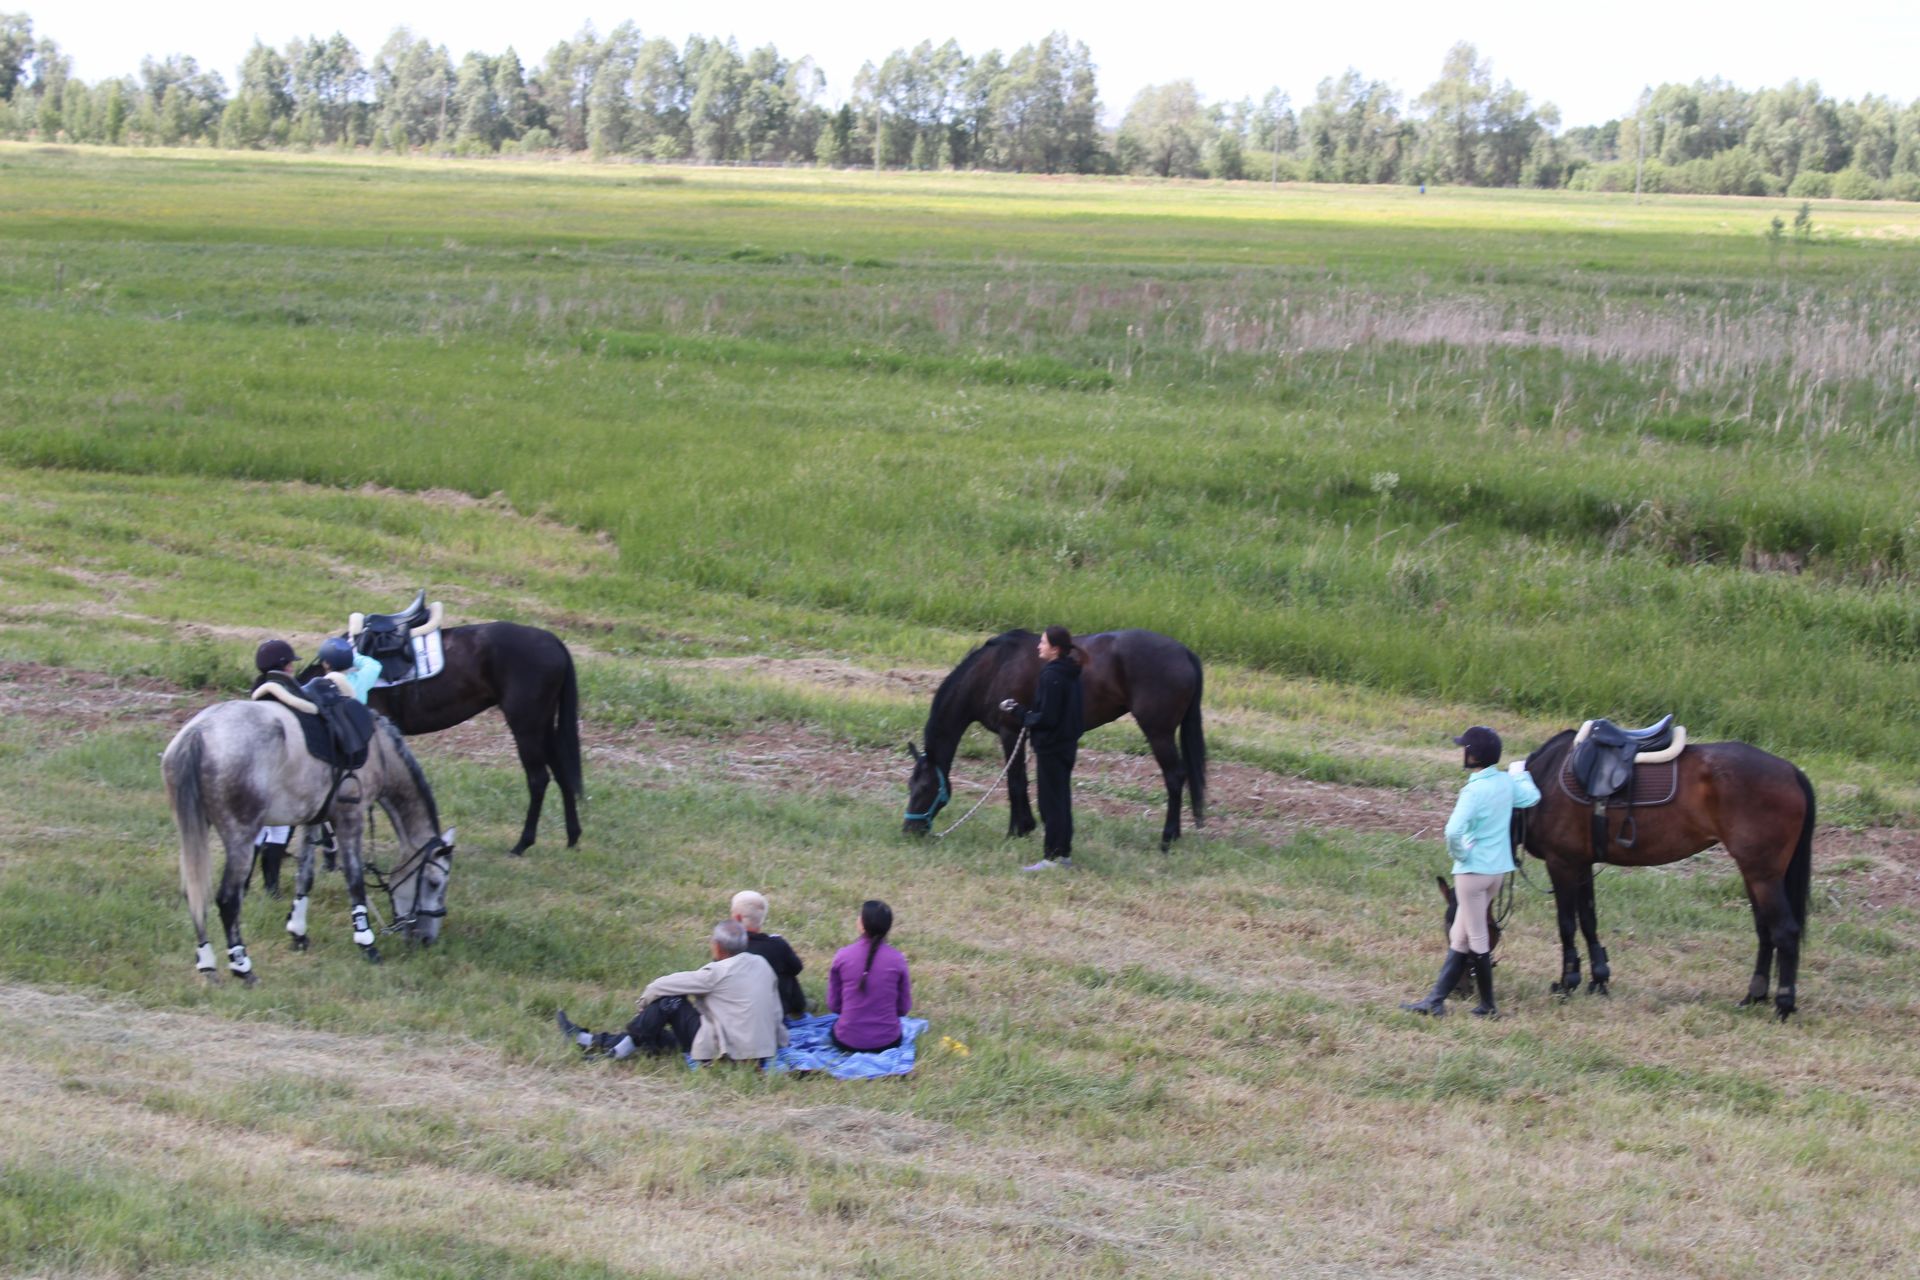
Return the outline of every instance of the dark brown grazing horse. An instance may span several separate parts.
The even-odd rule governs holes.
[[[1178,641],[1147,630],[1131,629],[1077,637],[1074,650],[1083,668],[1084,725],[1089,730],[1131,712],[1148,741],[1163,774],[1168,800],[1162,835],[1163,850],[1180,836],[1182,787],[1190,794],[1195,827],[1204,826],[1206,754],[1201,712],[1203,673],[1198,656]],[[1037,633],[1016,629],[994,637],[968,654],[947,676],[935,694],[926,724],[924,753],[910,742],[907,749],[914,759],[904,831],[926,835],[937,812],[949,801],[952,762],[966,729],[978,722],[999,737],[1004,761],[1010,757],[1021,733],[1018,717],[998,709],[1004,698],[1032,705],[1042,664],[1036,651]],[[1009,835],[1022,836],[1035,830],[1023,755],[1008,768]]]
[[[394,722],[405,736],[443,731],[499,706],[512,734],[531,794],[521,836],[510,852],[517,857],[534,844],[549,779],[560,785],[569,847],[576,845],[582,831],[578,811],[583,790],[576,675],[571,655],[563,642],[550,631],[505,621],[447,627],[441,633],[445,664],[438,676],[371,690],[368,705]],[[301,674],[303,681],[318,673],[317,663]]]
[[[1678,757],[1677,785],[1671,803],[1631,809],[1636,829],[1631,847],[1619,843],[1629,809],[1608,810],[1605,862],[1625,866],[1657,866],[1681,860],[1719,843],[1726,848],[1744,878],[1758,940],[1757,960],[1742,1007],[1766,1002],[1777,955],[1778,985],[1773,1004],[1782,1021],[1795,1009],[1795,985],[1808,904],[1816,801],[1811,781],[1796,766],[1744,742],[1689,743]],[[1556,735],[1528,757],[1525,765],[1543,796],[1540,804],[1524,812],[1523,846],[1545,862],[1555,894],[1563,953],[1562,975],[1551,989],[1569,995],[1581,986],[1581,961],[1573,936],[1577,918],[1592,960],[1592,991],[1605,994],[1611,974],[1606,951],[1597,938],[1593,883],[1595,868],[1591,805],[1575,801],[1561,784],[1563,765],[1576,735],[1571,729]]]

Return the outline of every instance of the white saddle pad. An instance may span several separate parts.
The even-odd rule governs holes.
[[[406,683],[435,676],[444,669],[444,656],[441,632],[437,629],[427,634],[410,638],[415,660],[414,672],[402,680],[392,681],[382,679],[376,682],[375,687]]]

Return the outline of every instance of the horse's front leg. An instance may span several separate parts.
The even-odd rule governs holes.
[[[379,964],[381,960],[371,925],[365,890],[363,852],[365,816],[357,805],[344,814],[337,807],[335,823],[341,860],[347,883],[354,943],[360,947],[370,963]]]
[[[297,951],[305,951],[309,948],[308,923],[309,902],[315,876],[316,842],[315,828],[308,828],[300,840],[296,864],[295,893],[285,924],[293,949]]]
[[[1578,992],[1582,981],[1581,962],[1575,939],[1578,888],[1575,884],[1555,873],[1552,878],[1559,933],[1562,945],[1562,972],[1560,978],[1551,985],[1550,991],[1564,996]]]
[[[1591,867],[1579,886],[1578,917],[1581,931],[1587,946],[1592,978],[1587,989],[1591,994],[1610,995],[1608,987],[1611,974],[1608,953],[1598,940],[1595,889]]]
[[[240,927],[241,908],[246,885],[252,873],[254,856],[253,832],[235,833],[222,831],[226,848],[225,866],[216,899],[227,941],[229,972],[252,986],[258,980],[246,950]],[[202,971],[211,972],[210,949],[202,947]]]
[[[1009,804],[1009,820],[1008,835],[1012,837],[1027,836],[1038,827],[1031,807],[1026,769],[1026,754],[1023,746],[1016,754],[1015,748],[1020,745],[1020,733],[1018,728],[1000,731],[999,737],[1003,752],[1003,761],[1007,762],[1007,784]]]

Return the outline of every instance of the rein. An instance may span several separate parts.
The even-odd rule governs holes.
[[[1020,758],[1028,733],[1027,728],[1023,726],[1013,749],[1008,755],[1002,770],[993,783],[985,790],[980,798],[969,811],[943,831],[936,833],[935,839],[944,838],[973,816],[993,793],[1008,774],[1014,761]],[[946,781],[942,774],[942,804],[946,793]],[[941,806],[935,804],[935,812]]]
[[[427,866],[432,863],[436,853],[447,848],[439,835],[435,835],[418,849],[404,866],[411,865],[411,870],[390,880],[380,868],[363,857],[363,873],[368,883],[387,896],[392,920],[380,930],[383,935],[391,934],[405,928],[421,918],[439,918],[447,916],[447,909],[425,909],[418,907],[418,887],[415,893],[416,910],[400,919],[394,897],[396,890],[421,877]]]

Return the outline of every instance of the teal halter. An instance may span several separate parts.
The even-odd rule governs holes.
[[[907,812],[904,816],[904,821],[925,821],[930,823],[934,816],[950,801],[950,793],[944,772],[934,765],[934,770],[939,781],[938,795],[929,809],[924,813]]]

